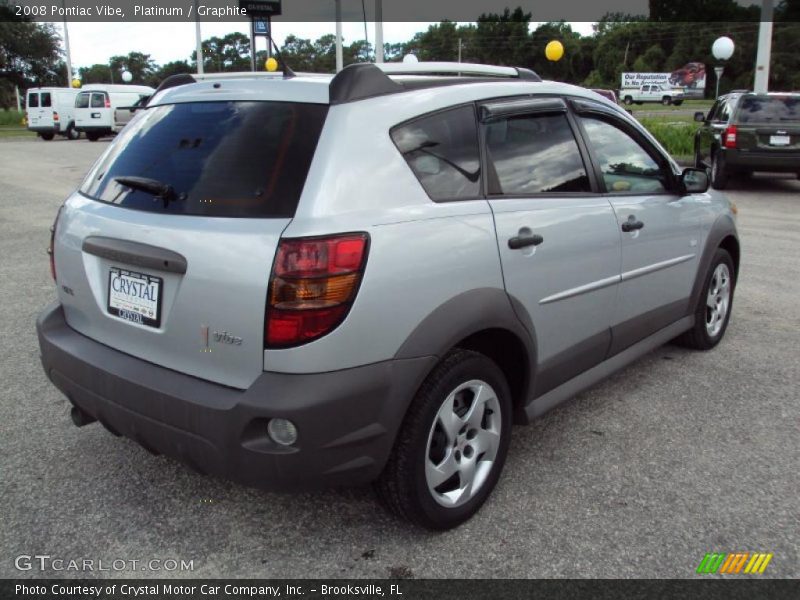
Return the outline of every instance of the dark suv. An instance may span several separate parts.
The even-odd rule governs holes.
[[[750,92],[733,92],[719,97],[707,116],[700,112],[695,113],[695,120],[704,123],[695,136],[695,163],[697,167],[710,167],[712,187],[723,190],[732,174],[749,176],[753,171],[784,172],[796,173],[800,178],[800,93],[758,94]]]

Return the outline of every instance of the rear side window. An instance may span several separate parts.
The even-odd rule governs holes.
[[[76,98],[75,105],[76,108],[88,108],[90,100],[91,93],[79,93]]]
[[[157,106],[141,111],[120,134],[109,151],[96,165],[83,184],[80,192],[94,199],[137,210],[174,214],[231,217],[290,217],[294,215],[327,113],[327,105],[280,102],[203,102]],[[164,197],[153,191],[153,185],[171,188],[172,193]],[[122,184],[116,178],[139,178],[139,185]]]
[[[51,94],[48,92],[42,92],[41,95],[41,106],[46,108],[52,106]]]
[[[756,122],[800,122],[800,96],[778,96],[774,97],[743,97],[739,112],[738,119],[741,123]]]
[[[542,193],[577,192],[591,192],[591,187],[579,149],[571,128],[564,114],[545,115],[540,114],[514,117],[489,123],[486,127],[487,158],[491,165],[488,176],[489,194],[524,195]]]
[[[436,113],[399,126],[392,130],[391,137],[411,169],[430,198],[437,201],[479,198],[481,193],[479,146],[474,106],[468,105]]]
[[[105,108],[106,104],[106,97],[105,93],[93,93],[91,97],[91,108]]]
[[[30,93],[28,96],[28,108],[38,108],[39,106],[39,94],[37,93]]]

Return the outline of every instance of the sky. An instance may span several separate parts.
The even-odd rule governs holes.
[[[195,47],[195,22],[130,23],[70,22],[68,26],[73,69],[107,62],[111,56],[126,55],[133,50],[148,54],[160,65],[177,60],[188,60]],[[328,33],[335,34],[335,24],[331,22],[314,23],[310,22],[294,23],[276,21],[273,24],[274,40],[280,46],[289,33],[314,40]],[[411,22],[386,22],[384,26],[384,43],[395,43],[407,41],[417,32],[426,30],[431,23]],[[249,24],[205,22],[201,24],[202,37],[222,36],[233,31],[249,32]],[[364,22],[344,22],[342,26],[345,43],[364,38]],[[592,34],[592,23],[570,23],[574,29],[584,35]],[[370,41],[374,43],[374,23],[367,23],[367,31]],[[266,41],[260,38],[257,42],[259,50],[266,48]],[[63,23],[55,23],[58,28],[63,27]],[[531,25],[536,28],[538,22]]]

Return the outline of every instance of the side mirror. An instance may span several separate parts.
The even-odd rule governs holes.
[[[694,115],[694,121],[697,122],[703,122],[706,120],[703,112],[695,112]]]
[[[689,194],[696,193],[705,193],[709,187],[709,178],[707,173],[704,169],[692,168],[685,168],[680,177],[680,180],[685,193]]]

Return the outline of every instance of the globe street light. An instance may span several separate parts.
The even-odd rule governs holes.
[[[132,81],[133,77],[131,73],[127,70],[126,70],[122,72],[121,76],[124,83],[129,83]]]
[[[714,41],[712,48],[712,54],[717,60],[726,61],[730,59],[733,54],[735,46],[733,40],[726,36],[722,36]],[[716,97],[719,97],[719,88],[720,80],[724,71],[724,65],[715,66],[716,82]]]

